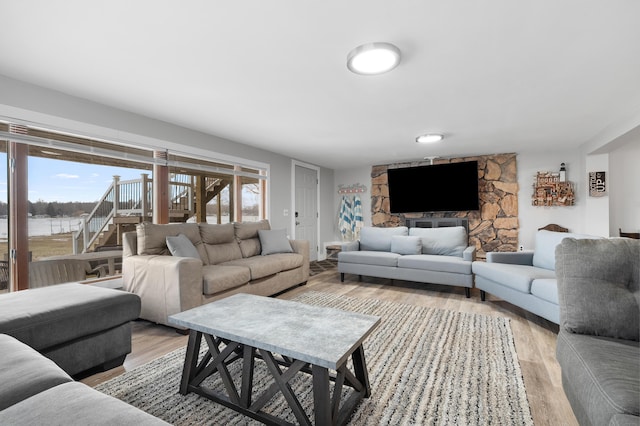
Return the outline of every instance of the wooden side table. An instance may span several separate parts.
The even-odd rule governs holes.
[[[326,248],[326,259],[329,260],[337,260],[338,254],[341,250],[341,245],[337,244],[332,244],[334,245],[327,245]]]

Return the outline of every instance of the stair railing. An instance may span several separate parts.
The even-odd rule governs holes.
[[[81,228],[73,234],[73,254],[85,253],[95,242],[116,216],[139,216],[149,219],[152,215],[152,192],[153,183],[148,174],[143,173],[139,179],[120,181],[120,176],[113,176],[113,180],[91,213],[83,215]],[[191,217],[194,213],[194,191],[190,175],[174,175],[169,183],[170,199],[170,214],[175,215]]]

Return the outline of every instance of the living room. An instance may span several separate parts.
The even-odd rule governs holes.
[[[195,66],[189,61],[194,52],[186,39],[174,43],[164,34],[174,18],[185,33],[198,9],[158,6],[158,16],[147,21],[145,31],[136,31],[145,7],[118,4],[99,18],[84,6],[62,7],[11,4],[1,0],[2,9],[14,18],[0,29],[0,45],[5,54],[0,63],[0,120],[44,127],[131,145],[171,150],[205,158],[239,159],[266,165],[268,172],[266,214],[272,229],[282,229],[296,239],[295,169],[300,165],[317,173],[316,249],[311,251],[311,260],[326,258],[325,245],[342,241],[336,220],[342,197],[338,189],[360,184],[364,226],[374,225],[372,168],[401,164],[423,165],[482,156],[515,154],[517,170],[517,239],[514,250],[534,250],[538,228],[557,223],[575,233],[617,238],[619,231],[640,232],[640,102],[638,31],[631,17],[638,15],[638,6],[628,0],[602,6],[596,2],[557,5],[551,2],[518,10],[501,0],[466,12],[468,5],[419,7],[360,4],[334,20],[338,4],[333,7],[253,4],[257,17],[249,17],[253,30],[243,37],[233,31],[247,24],[216,22],[221,32],[207,35],[217,41],[210,51],[204,42],[194,50],[240,63],[228,69],[209,58]],[[460,290],[373,278],[349,277],[343,285],[336,270],[311,277],[308,284],[281,296],[293,299],[308,290],[423,305],[510,319],[534,424],[576,424],[570,405],[562,391],[555,351],[557,325],[494,297],[483,304],[475,288],[469,301]],[[397,68],[379,76],[362,76],[349,71],[346,64],[348,52],[360,44],[379,41],[395,42],[403,58]],[[134,334],[134,351],[125,362],[124,371],[152,360],[156,344],[164,353],[186,345],[186,337],[159,326],[136,324],[141,334]],[[558,172],[562,162],[566,167],[566,179],[576,185],[574,206],[532,206],[536,172]],[[266,53],[279,48],[285,46],[284,57],[310,46],[317,51],[337,50],[298,68]],[[416,66],[422,74],[434,73],[419,90],[393,77]],[[435,64],[448,60],[470,71],[459,74],[433,67],[425,48],[443,41],[433,52]],[[589,173],[606,172],[606,192],[602,197],[590,194]],[[167,49],[198,72],[164,68]],[[445,138],[436,145],[420,145],[415,140],[422,132],[440,132]],[[431,15],[439,18],[438,31],[409,30],[395,27],[416,27]],[[336,89],[318,84],[323,74],[349,82]],[[437,31],[465,45],[453,56]],[[361,29],[353,29],[359,9],[371,9]],[[248,13],[227,5],[219,16],[236,17]],[[185,87],[185,80],[207,81],[207,73],[216,76],[209,85]],[[134,39],[125,56],[115,56],[129,37]],[[264,36],[248,60],[243,50]],[[114,29],[108,18],[121,19],[122,34]],[[292,42],[291,34],[303,33],[307,25],[311,34]],[[400,74],[399,79],[423,82],[413,74]],[[441,23],[458,16],[453,30]],[[498,65],[476,66],[488,57]],[[352,34],[342,40],[326,32]],[[385,21],[388,13],[399,23],[392,26]],[[133,59],[148,48],[150,58]],[[199,103],[201,98],[220,98],[214,103]],[[233,73],[253,69],[232,81]],[[505,46],[500,40],[523,37]],[[549,61],[563,58],[556,68]],[[475,31],[462,32],[465,23]],[[562,39],[565,25],[570,36]],[[134,93],[120,99],[117,93]],[[216,6],[206,6],[211,16]],[[537,32],[549,32],[541,40]]]

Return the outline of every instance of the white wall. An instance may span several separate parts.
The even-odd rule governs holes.
[[[534,249],[535,236],[537,229],[552,223],[568,228],[570,232],[576,232],[581,233],[585,232],[584,212],[586,204],[584,193],[586,185],[584,166],[580,153],[576,151],[560,151],[556,152],[534,153],[517,154],[517,164],[519,191],[518,195],[519,221],[519,245],[523,245],[525,249]],[[561,162],[566,164],[567,174],[567,180],[573,182],[576,197],[575,206],[533,206],[531,202],[534,181],[537,171],[559,171]]]
[[[587,179],[587,184],[582,193],[586,200],[585,218],[586,228],[586,233],[593,235],[608,237],[610,236],[609,227],[609,211],[610,195],[596,197],[590,196],[588,182],[590,172],[594,172],[605,171],[605,176],[609,176],[609,154],[597,154],[595,155],[587,155],[585,159],[585,179]]]
[[[609,173],[607,185],[609,196],[609,230],[610,236],[618,236],[620,227],[625,232],[640,232],[640,135],[609,154]]]
[[[292,210],[290,193],[291,183],[291,159],[285,156],[196,131],[183,127],[103,105],[5,77],[0,75],[0,115],[20,120],[33,122],[54,128],[63,129],[115,141],[125,141],[142,146],[171,149],[180,152],[214,153],[270,165],[270,177],[269,218],[273,228],[285,228],[291,234],[291,225],[290,218],[284,216],[283,211],[287,209]],[[333,171],[322,167],[320,185],[329,186],[333,184]],[[322,202],[320,208],[321,226],[324,222],[323,217],[331,217],[333,206]],[[332,230],[321,228],[320,237],[326,239],[331,238]],[[320,191],[324,194],[322,186]]]

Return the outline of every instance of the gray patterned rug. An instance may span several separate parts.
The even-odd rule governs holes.
[[[373,395],[361,403],[350,421],[352,425],[390,424],[397,425],[450,425],[533,425],[521,372],[508,319],[366,299],[354,298],[319,292],[309,291],[297,297],[297,301],[382,316],[382,323],[365,342],[365,351]],[[185,349],[180,349],[102,384],[96,388],[176,425],[251,425],[260,423],[194,394],[180,395],[178,389]],[[310,377],[300,373],[292,387],[308,413],[312,414],[312,399]],[[265,410],[295,423],[295,419],[281,397],[275,397]],[[265,368],[254,375],[256,393],[270,383]],[[216,379],[212,379],[208,386],[217,386]]]

